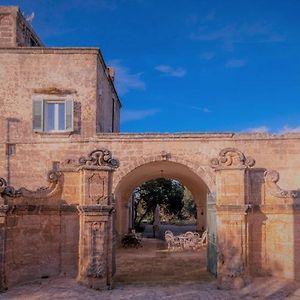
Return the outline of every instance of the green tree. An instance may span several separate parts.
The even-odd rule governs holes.
[[[189,219],[193,218],[196,219],[197,217],[197,209],[195,201],[194,201],[192,193],[186,188],[185,187],[183,201],[184,205],[181,212],[182,219]]]
[[[138,226],[140,226],[141,222],[146,218],[150,219],[151,217],[153,223],[154,214],[157,204],[159,204],[164,213],[170,215],[179,215],[183,207],[184,188],[181,183],[175,180],[162,178],[151,180],[144,183],[135,190],[134,195],[134,204],[135,214],[134,223]]]

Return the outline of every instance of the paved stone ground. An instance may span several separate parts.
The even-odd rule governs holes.
[[[197,253],[190,252],[182,253],[169,253],[165,251],[165,246],[163,241],[148,239],[143,241],[145,247],[137,249],[119,249],[117,256],[117,272],[115,278],[115,289],[106,291],[96,291],[80,285],[73,279],[61,277],[44,279],[13,288],[5,293],[0,295],[0,299],[28,299],[33,300],[74,299],[128,300],[179,300],[218,299],[222,300],[231,299],[285,299],[300,300],[300,285],[292,282],[270,278],[256,278],[252,284],[240,290],[230,291],[217,290],[215,279],[206,272],[206,255],[205,250]]]

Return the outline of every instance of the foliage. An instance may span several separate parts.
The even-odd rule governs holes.
[[[157,179],[148,181],[143,184],[135,190],[134,196],[135,200],[134,202],[135,216],[134,222],[138,227],[144,219],[153,220],[156,206],[159,205],[161,209],[163,215],[175,216],[179,216],[184,205],[183,199],[184,195],[184,188],[181,183],[175,180],[168,179],[162,178]]]
[[[187,219],[192,219],[190,218],[197,219],[197,209],[196,204],[190,191],[186,188],[185,188],[183,201],[184,203],[184,205],[181,212],[181,218],[186,220]]]

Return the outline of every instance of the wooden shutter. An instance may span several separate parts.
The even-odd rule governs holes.
[[[43,100],[41,99],[36,99],[38,100],[33,100],[33,117],[32,115],[33,121],[33,130],[36,131],[43,131],[43,124],[44,120],[43,115],[44,115],[43,108]]]
[[[73,127],[74,119],[73,117],[74,113],[74,101],[71,99],[69,99],[65,101],[65,113],[66,127],[65,129],[69,131],[73,131]]]

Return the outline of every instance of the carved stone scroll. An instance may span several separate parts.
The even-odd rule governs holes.
[[[19,197],[20,195],[19,191],[16,191],[12,186],[8,186],[8,185],[5,179],[4,178],[0,178],[0,193],[1,197]]]
[[[221,150],[218,158],[215,158],[211,159],[210,164],[211,162],[211,167],[216,169],[219,168],[227,168],[248,167],[253,167],[255,164],[255,160],[251,157],[245,157],[245,155],[240,151],[234,148],[226,148],[222,150]]]
[[[65,160],[62,164],[62,168],[65,170],[74,169],[87,168],[96,169],[103,168],[109,167],[107,168],[115,169],[119,167],[119,161],[116,159],[112,158],[112,153],[108,150],[102,149],[98,149],[91,152],[86,156],[83,156],[78,159],[78,161],[74,159],[69,159]]]
[[[6,196],[7,197],[13,197],[11,198],[20,197],[34,199],[48,198],[53,196],[60,192],[62,188],[62,173],[58,171],[53,171],[53,170],[48,173],[47,178],[49,185],[48,187],[41,187],[36,190],[32,191],[27,189],[23,187],[17,190],[15,190],[12,186],[8,186],[6,181],[2,178],[0,178],[0,193],[2,197]]]
[[[101,149],[102,150],[95,150],[89,153],[90,154],[86,157],[80,157],[79,160],[79,165],[96,166],[108,166],[113,168],[117,168],[119,165],[119,161],[113,158],[112,159],[112,155],[110,151]]]
[[[300,197],[300,190],[284,190],[280,188],[278,184],[277,184],[280,178],[279,172],[275,170],[267,170],[269,171],[265,171],[264,175],[265,181],[266,193],[270,195],[271,196],[279,198],[296,198]]]

